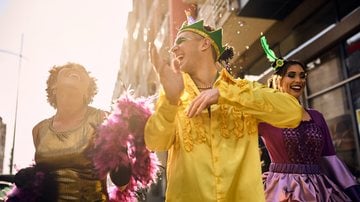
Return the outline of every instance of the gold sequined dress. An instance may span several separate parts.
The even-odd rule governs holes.
[[[99,125],[102,121],[101,111],[95,108],[89,107],[85,118],[81,124],[76,128],[65,132],[57,132],[52,126],[53,118],[47,119],[39,123],[34,129],[36,150],[35,155],[35,160],[37,165],[44,165],[49,168],[55,175],[58,188],[58,201],[79,201],[83,202],[90,201],[107,201],[108,197],[106,189],[106,179],[99,180],[95,171],[89,155],[93,146],[93,142],[95,135],[95,126]]]

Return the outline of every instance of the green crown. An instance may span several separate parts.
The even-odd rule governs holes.
[[[219,58],[225,50],[225,49],[222,45],[222,29],[220,29],[213,31],[207,31],[204,27],[204,21],[202,20],[199,21],[188,25],[188,22],[184,22],[182,26],[179,31],[179,33],[186,31],[190,31],[200,35],[204,37],[209,38],[215,50],[217,55],[217,59],[219,59]]]

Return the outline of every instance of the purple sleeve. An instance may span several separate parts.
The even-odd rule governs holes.
[[[327,156],[336,155],[335,149],[333,144],[328,126],[322,114],[319,112],[315,110],[308,110],[308,112],[312,118],[321,128],[321,130],[324,136],[324,147],[322,152],[322,156]]]
[[[336,155],[331,155],[333,156],[323,156],[321,160],[320,165],[327,176],[343,189],[345,189],[355,185],[357,185],[357,183],[356,179],[349,170],[346,166]]]
[[[345,189],[358,184],[357,183],[355,178],[344,163],[336,156],[336,154],[328,127],[324,118],[322,114],[315,110],[307,110],[316,123],[320,126],[322,131],[324,135],[324,146],[322,154],[322,158],[320,164],[323,170],[328,177],[339,185],[343,189]]]

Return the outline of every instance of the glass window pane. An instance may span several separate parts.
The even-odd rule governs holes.
[[[338,56],[338,47],[328,53],[320,57],[313,62],[306,65],[310,68],[308,72],[307,85],[307,91],[309,95],[316,93],[326,88],[336,84],[343,80],[343,73],[342,73],[340,60]]]
[[[346,49],[346,54],[347,56],[345,60],[345,63],[349,77],[355,77],[359,75],[360,73],[360,32],[359,32],[348,39],[347,39],[345,44],[346,46],[345,51]],[[350,82],[350,89],[352,100],[354,107],[356,113],[356,110],[360,110],[360,81],[359,76],[358,78]]]

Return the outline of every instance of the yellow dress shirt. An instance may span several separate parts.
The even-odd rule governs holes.
[[[214,88],[218,88],[220,93],[218,104],[213,105],[196,117],[190,118],[186,117],[186,111],[192,100],[200,93],[188,74],[183,73],[185,89],[178,106],[170,104],[163,93],[159,96],[154,113],[147,122],[145,130],[145,142],[149,149],[156,151],[168,151],[167,170],[167,182],[166,201],[199,202],[260,202],[265,201],[261,173],[260,157],[258,147],[258,135],[257,126],[259,122],[266,122],[278,127],[295,127],[299,124],[302,114],[302,109],[297,100],[290,95],[276,91],[256,82],[232,78],[224,68],[214,84]]]

